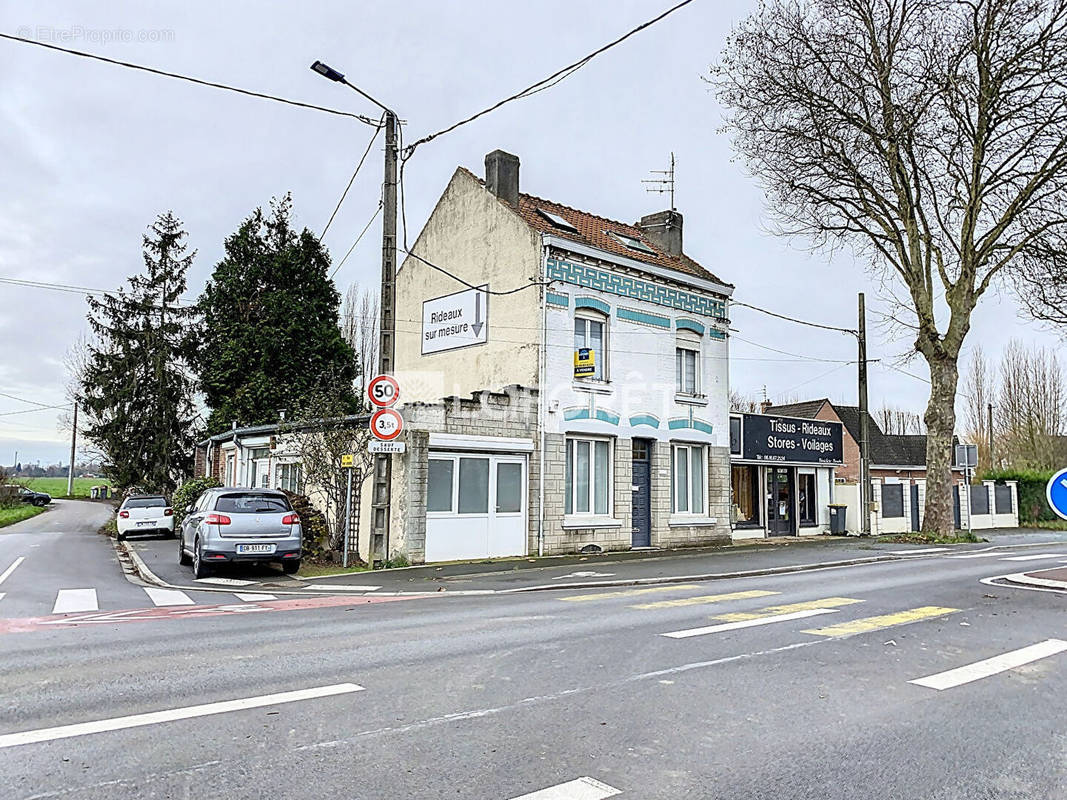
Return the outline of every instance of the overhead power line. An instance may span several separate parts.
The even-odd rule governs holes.
[[[0,392],[0,396],[42,408],[51,408],[51,406],[41,403],[23,398],[4,392]]]
[[[384,114],[380,125],[374,132],[368,143],[366,148],[358,162],[346,187],[338,201],[330,217],[319,238],[322,239],[329,229],[354,182],[355,179],[363,165],[372,148],[374,143],[384,124]]]
[[[100,296],[109,297],[132,307],[151,308],[159,308],[159,305],[133,297],[126,297],[116,290],[107,290],[52,282],[0,277],[0,284],[57,291],[91,297]],[[195,304],[195,299],[187,298],[177,298],[172,305],[188,305]]]
[[[43,406],[39,408],[25,409],[16,411],[0,412],[0,416],[9,416],[29,413],[33,413],[48,410],[63,409],[70,408],[70,404],[59,404],[61,405],[47,406]]]
[[[382,210],[384,204],[380,201],[373,215],[368,221],[349,249],[331,273],[330,278],[332,279],[340,269],[354,250],[371,226],[378,215]]]
[[[508,103],[527,97],[544,90],[550,88],[571,75],[596,57],[645,29],[657,23],[682,8],[690,4],[693,0],[683,0],[652,19],[647,21],[614,40],[583,57],[577,61],[538,81],[519,92],[501,100],[482,110],[441,130],[423,137],[412,144],[407,148],[404,158],[409,158],[418,146],[467,124],[495,110]]]
[[[138,64],[109,58],[92,53],[73,49],[0,32],[0,38],[12,41],[36,46],[51,50],[127,68],[221,90],[229,91],[248,96],[345,117],[352,118],[371,126],[378,126],[378,122],[366,116],[264,93],[184,75]]]
[[[529,283],[510,290],[500,291],[493,291],[485,288],[485,284],[481,285],[472,284],[449,271],[406,249],[398,248],[400,251],[435,270],[442,273],[468,288],[479,290],[488,295],[498,296],[509,295],[534,287],[551,285],[552,281],[532,281]]]
[[[827,325],[796,318],[781,314],[744,302],[732,299],[731,304],[751,309],[775,318],[811,327],[839,332],[857,336],[858,330]]]

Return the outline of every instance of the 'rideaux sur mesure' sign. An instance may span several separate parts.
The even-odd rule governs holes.
[[[753,414],[744,414],[742,422],[742,459],[771,462],[791,462],[839,464],[843,461],[842,423],[828,421]]]
[[[428,354],[486,343],[488,338],[488,285],[424,301],[423,308],[421,354]]]

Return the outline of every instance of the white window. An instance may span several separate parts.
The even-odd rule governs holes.
[[[677,514],[702,515],[706,513],[706,477],[707,447],[702,445],[674,444],[672,448],[671,475],[671,512]]]
[[[586,377],[602,381],[607,379],[607,322],[605,317],[595,312],[582,311],[576,314],[574,322],[574,349],[590,348],[593,352],[595,372],[591,375]]]
[[[612,473],[612,449],[610,440],[600,439],[568,438],[566,442],[566,482],[565,513],[579,515],[585,514],[606,516],[611,513]]]
[[[700,367],[700,344],[698,338],[686,336],[679,336],[676,347],[676,389],[679,394],[697,395],[701,394]]]
[[[298,463],[286,463],[277,465],[277,484],[276,488],[298,494],[303,494],[302,469],[302,465]]]

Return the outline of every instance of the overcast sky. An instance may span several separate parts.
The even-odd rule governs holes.
[[[299,224],[321,231],[371,133],[355,120],[249,98],[0,40],[0,276],[112,289],[141,268],[141,235],[158,212],[172,210],[183,220],[198,254],[190,277],[190,295],[197,293],[222,253],[222,242],[254,207],[290,190]],[[788,314],[837,325],[855,326],[856,292],[867,291],[872,329],[871,357],[896,362],[909,343],[879,327],[877,313],[889,309],[884,289],[845,251],[831,258],[767,234],[764,198],[755,180],[732,160],[729,141],[718,133],[723,114],[702,79],[734,23],[756,6],[755,0],[700,0],[600,57],[559,85],[421,147],[406,169],[407,218],[413,240],[458,164],[481,174],[484,154],[498,147],[519,155],[523,191],[626,222],[668,206],[665,196],[646,193],[642,180],[677,156],[677,208],[685,215],[685,251],[736,288],[736,298]],[[375,109],[358,95],[309,71],[309,63],[320,58],[399,111],[409,141],[463,117],[549,74],[667,8],[669,0],[413,1],[401,4],[360,2],[7,2],[0,3],[0,30],[181,73],[375,116]],[[731,383],[739,391],[776,400],[819,397],[855,403],[855,365],[795,359],[757,345],[818,359],[854,359],[855,340],[840,334],[806,329],[734,307]],[[86,329],[84,296],[0,284],[0,391],[50,406],[65,401],[64,354]],[[31,406],[0,395],[0,461],[66,461],[67,437],[54,410],[10,415]],[[987,298],[978,311],[967,349],[979,341],[995,357],[1010,337],[1055,346],[1057,338],[1021,317],[1009,292]],[[336,262],[343,255],[376,207],[381,177],[380,142],[325,240]],[[926,384],[877,365],[871,371],[871,403],[920,411],[925,406]],[[349,283],[377,284],[381,225],[374,226],[336,278],[342,291]],[[926,377],[921,358],[904,368]]]

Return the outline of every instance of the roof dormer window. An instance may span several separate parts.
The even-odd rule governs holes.
[[[618,241],[628,248],[635,251],[651,255],[657,255],[656,251],[651,248],[638,238],[614,231],[604,231],[608,236]]]
[[[569,232],[578,233],[578,228],[559,215],[541,208],[537,208],[538,213],[555,227]]]

